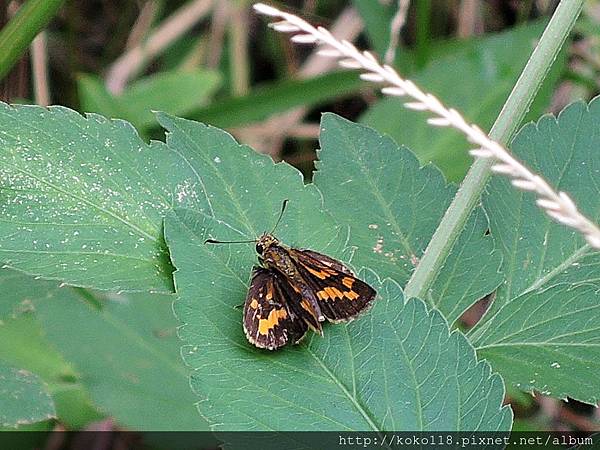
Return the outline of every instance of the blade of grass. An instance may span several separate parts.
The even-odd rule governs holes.
[[[488,136],[504,145],[510,140],[528,109],[545,77],[573,26],[583,6],[583,0],[563,0],[558,6],[521,75],[492,128]],[[481,158],[474,162],[455,197],[440,223],[429,244],[424,255],[405,288],[406,297],[428,298],[427,293],[439,269],[445,260],[471,212],[479,201],[481,194],[490,175],[490,171],[493,161]]]
[[[247,96],[227,98],[188,115],[192,119],[222,128],[240,127],[255,122],[263,120],[274,114],[286,111],[299,106],[310,106],[344,96],[349,95],[365,87],[365,83],[352,72],[334,72],[305,80],[287,80],[269,83],[255,89]]]
[[[416,60],[418,67],[424,67],[429,57],[430,34],[432,5],[430,0],[418,0],[416,3]]]
[[[14,17],[0,32],[0,80],[6,75],[31,43],[40,30],[42,30],[50,21],[64,2],[64,0],[30,0],[22,5]]]

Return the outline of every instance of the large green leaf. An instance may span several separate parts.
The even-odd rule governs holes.
[[[441,45],[435,53],[439,55],[419,73],[411,75],[411,79],[428,92],[435,94],[446,104],[458,109],[471,121],[486,130],[492,125],[528,58],[543,28],[543,22],[516,28],[506,32],[475,39]],[[458,180],[463,176],[472,161],[468,153],[469,145],[461,134],[449,128],[434,130],[425,120],[424,114],[408,110],[403,105],[403,100],[396,98],[384,98],[369,109],[362,118],[365,123],[391,136],[398,142],[411,148],[423,163],[432,161],[452,180]],[[560,54],[525,120],[539,117],[548,104],[556,81],[565,61],[564,54]]]
[[[498,240],[504,256],[503,270],[505,282],[498,291],[491,309],[470,335],[480,355],[488,359],[507,381],[526,390],[538,390],[545,394],[563,398],[567,396],[595,404],[600,398],[598,378],[600,371],[600,252],[592,250],[577,232],[551,221],[536,205],[534,196],[514,189],[506,179],[493,178],[483,204],[490,217],[491,230]],[[536,172],[541,174],[556,188],[569,193],[584,214],[598,222],[600,218],[600,140],[600,100],[594,100],[588,107],[580,102],[566,108],[559,117],[545,116],[538,123],[524,127],[513,142],[512,151]]]
[[[106,89],[103,82],[100,78],[88,75],[79,76],[78,86],[81,103],[81,109],[86,112],[97,112],[109,117],[128,120],[140,131],[145,130],[157,123],[153,111],[158,110],[178,115],[184,115],[205,105],[211,96],[219,86],[219,77],[217,73],[204,70],[164,72],[144,78],[133,83],[121,94],[117,96],[110,94]]]
[[[76,288],[58,288],[56,282],[36,281],[27,276],[3,269],[0,273],[0,286],[5,294],[0,299],[0,304],[29,304],[28,313],[0,322],[0,358],[15,366],[26,368],[44,378],[57,405],[58,419],[74,427],[85,425],[88,421],[102,417],[91,408],[87,394],[105,415],[114,417],[121,426],[142,430],[207,430],[207,425],[197,414],[193,405],[196,400],[189,388],[188,372],[180,358],[180,342],[176,336],[176,321],[171,312],[172,296],[153,294],[110,295],[106,297]]]
[[[33,310],[33,304],[29,295],[31,291],[28,285],[31,278],[16,271],[0,269],[0,286],[4,295],[0,296],[0,327],[6,321],[17,317],[22,313]]]
[[[163,295],[135,294],[116,296],[112,295],[105,299],[70,288],[53,289],[50,283],[44,283],[38,288],[48,292],[35,301],[36,314],[49,341],[72,363],[95,404],[106,414],[114,417],[119,424],[128,428],[140,430],[207,430],[206,422],[197,415],[194,406],[195,399],[189,388],[188,372],[179,356],[179,342],[176,336],[176,326],[171,310],[172,297]]]
[[[325,207],[339,222],[349,226],[353,244],[361,244],[354,254],[353,265],[376,268],[380,276],[393,278],[401,285],[407,282],[457,189],[447,184],[438,169],[431,165],[420,167],[416,158],[407,148],[398,146],[390,139],[367,127],[355,124],[332,114],[325,114],[322,121],[321,146],[314,181],[323,193]],[[501,262],[500,254],[495,251],[492,236],[486,236],[487,221],[482,211],[478,209],[471,218],[436,279],[427,299],[452,323],[475,301],[494,290],[502,280],[498,270]]]
[[[0,359],[12,366],[19,367],[35,374],[44,381],[55,405],[57,420],[70,429],[80,429],[92,421],[100,420],[103,416],[94,408],[87,392],[78,379],[75,370],[48,341],[44,336],[40,325],[31,312],[11,318],[1,320],[0,327]],[[30,277],[19,275],[27,287],[33,282]],[[31,294],[31,286],[22,291]],[[14,297],[11,295],[3,295],[3,299],[7,297]],[[3,270],[0,274],[5,274],[8,270]],[[0,285],[5,289],[5,282]],[[28,303],[33,306],[29,298]]]
[[[349,324],[325,327],[325,338],[310,337],[301,345],[275,352],[257,350],[246,341],[241,326],[241,311],[235,306],[243,301],[253,258],[252,249],[215,248],[204,245],[204,240],[214,232],[231,238],[228,226],[189,210],[179,210],[167,218],[166,234],[177,270],[175,276],[179,299],[176,303],[176,312],[185,325],[180,334],[187,344],[183,350],[184,359],[195,369],[191,385],[201,399],[199,411],[217,430],[509,430],[511,419],[509,410],[501,408],[503,389],[501,378],[491,375],[487,365],[476,361],[473,350],[460,333],[449,334],[447,323],[437,312],[428,312],[420,300],[411,300],[405,306],[399,285],[391,281],[380,283],[372,273],[367,279],[380,293],[371,312]],[[315,248],[329,253],[337,251],[321,244]]]
[[[110,121],[98,115],[81,116],[73,111],[62,107],[43,108],[0,104],[0,259],[8,266],[45,278],[62,280],[72,284],[107,289],[172,291],[171,268],[162,238],[162,216],[173,205],[196,205],[200,202],[195,195],[195,174],[183,157],[167,150],[163,143],[153,142],[149,145],[142,142],[133,128],[124,121]]]
[[[181,322],[180,336],[186,344],[182,352],[186,362],[194,368],[192,386],[200,398],[199,409],[215,430],[283,430],[480,429],[507,430],[510,426],[510,411],[501,408],[503,393],[501,379],[491,375],[486,364],[477,362],[467,341],[458,333],[449,334],[447,322],[436,312],[428,312],[420,300],[411,300],[405,307],[400,288],[392,280],[381,284],[373,274],[367,279],[381,292],[373,310],[351,324],[326,327],[325,338],[308,338],[305,344],[276,352],[260,351],[247,342],[241,326],[241,312],[237,306],[244,301],[251,269],[257,260],[252,245],[210,245],[203,242],[210,237],[229,240],[253,237],[272,226],[284,198],[289,198],[291,203],[276,234],[286,243],[325,252],[335,257],[344,257],[345,227],[337,228],[322,210],[320,194],[313,185],[304,186],[300,174],[285,163],[274,164],[271,160],[239,146],[225,133],[192,122],[162,116],[161,123],[170,131],[168,145],[177,148],[196,146],[194,163],[209,197],[214,198],[215,218],[194,209],[177,209],[166,217],[165,234],[176,267],[175,280],[179,296],[174,309]],[[348,245],[360,248],[372,244],[351,235]]]
[[[167,145],[175,151],[187,155],[187,162],[196,169],[198,196],[207,199],[207,207],[199,211],[203,214],[216,217],[229,225],[238,234],[237,239],[253,239],[273,227],[284,199],[290,199],[284,222],[277,233],[291,245],[305,245],[311,242],[327,242],[338,234],[331,220],[314,212],[320,208],[321,196],[314,186],[303,186],[301,173],[287,164],[274,164],[269,156],[257,155],[251,148],[238,144],[227,132],[195,122],[159,114],[159,122],[168,130]]]
[[[55,349],[50,346],[34,316],[34,299],[44,295],[44,291],[32,289],[32,278],[18,272],[2,268],[0,272],[0,288],[4,294],[0,298],[0,359],[9,365],[30,371],[44,381],[55,405],[57,419],[68,427],[76,429],[102,417],[93,407],[85,390],[78,381],[74,370]],[[34,282],[35,287],[41,285]]]
[[[45,385],[37,376],[25,370],[12,367],[0,361],[0,427],[15,427],[19,425],[30,424],[47,420],[56,417],[53,403]]]

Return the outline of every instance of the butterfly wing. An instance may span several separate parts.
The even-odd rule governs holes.
[[[303,277],[314,291],[320,308],[324,316],[331,322],[342,322],[351,320],[368,308],[376,296],[376,291],[366,283],[355,276],[349,268],[339,261],[317,252],[310,250],[303,250],[291,249],[292,254]]]
[[[257,347],[272,350],[282,347],[289,342],[296,343],[304,336],[308,328],[305,320],[300,320],[297,313],[291,307],[290,294],[284,280],[276,273],[264,268],[254,268],[251,282],[244,306],[243,323],[244,331],[248,340]]]
[[[308,256],[308,260],[314,262],[316,261],[318,264],[327,266],[336,270],[343,273],[354,276],[354,273],[346,266],[340,261],[315,251],[306,249],[307,250],[298,250],[298,252],[302,254],[299,257]],[[302,258],[306,260],[307,258]]]

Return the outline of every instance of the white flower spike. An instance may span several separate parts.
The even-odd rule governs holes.
[[[352,43],[335,39],[329,31],[322,27],[315,28],[303,19],[262,3],[254,4],[254,10],[261,14],[282,19],[274,28],[279,32],[297,32],[301,33],[291,37],[292,41],[302,43],[312,43],[322,46],[319,53],[338,59],[340,66],[353,69],[360,69],[364,71],[360,76],[363,80],[387,84],[382,89],[383,94],[400,97],[406,96],[416,100],[404,103],[407,108],[420,111],[429,111],[433,116],[426,121],[433,126],[451,126],[462,132],[476,148],[469,152],[474,157],[492,159],[499,162],[491,168],[495,172],[510,177],[513,185],[519,189],[535,192],[538,196],[537,205],[555,220],[580,232],[592,247],[600,249],[600,227],[579,212],[576,206],[566,193],[554,191],[545,180],[534,174],[518,161],[500,144],[494,141],[476,125],[470,124],[456,110],[446,108],[434,95],[424,92],[411,81],[402,78],[392,67],[380,64],[372,53],[358,50]]]

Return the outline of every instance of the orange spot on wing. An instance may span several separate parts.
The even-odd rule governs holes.
[[[340,298],[340,300],[343,296],[343,293],[340,291],[335,287],[330,287],[325,289],[328,289],[332,298],[333,299]]]
[[[342,281],[342,284],[346,287],[350,289],[351,289],[354,283],[354,279],[350,277],[344,277]]]
[[[344,297],[348,298],[350,300],[354,300],[358,298],[359,298],[359,294],[353,291],[348,291],[350,292],[344,292]]]
[[[322,280],[328,278],[330,275],[329,271],[321,270],[316,270],[310,267],[305,265],[306,270],[314,276]]]
[[[253,298],[252,301],[249,306],[253,309],[257,309],[258,305],[258,301],[257,300]]]
[[[326,287],[321,291],[317,292],[317,297],[322,300],[334,300],[339,299],[346,298],[350,300],[355,300],[361,296],[353,290],[343,292],[335,287]]]
[[[263,335],[267,335],[269,331],[279,324],[280,320],[287,318],[287,311],[282,308],[280,309],[275,309],[271,311],[266,319],[260,319],[258,329],[259,333]]]
[[[341,299],[344,295],[342,292],[335,287],[326,287],[321,291],[317,292],[317,297],[320,299],[325,300],[329,299],[332,300],[336,300],[334,299],[339,298]]]

